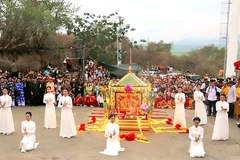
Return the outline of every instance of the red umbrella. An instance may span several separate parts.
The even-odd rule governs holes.
[[[240,71],[240,61],[238,61],[234,63],[235,69],[239,69]]]
[[[240,66],[240,61],[238,61],[234,63],[234,66]]]

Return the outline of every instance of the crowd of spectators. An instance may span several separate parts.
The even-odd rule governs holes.
[[[97,106],[101,105],[105,95],[107,86],[110,79],[110,73],[104,68],[100,66],[97,66],[97,62],[90,56],[85,67],[85,75],[82,76],[80,71],[72,69],[72,63],[70,59],[66,58],[63,63],[63,64],[67,66],[63,69],[55,68],[49,63],[44,70],[40,71],[36,71],[30,70],[23,72],[17,71],[15,63],[11,66],[13,67],[12,72],[5,70],[0,70],[0,95],[3,95],[2,90],[7,87],[9,94],[13,100],[13,106],[34,106],[43,105],[43,97],[46,92],[46,87],[50,86],[53,94],[55,94],[57,101],[61,96],[61,90],[63,87],[68,89],[69,93],[72,98],[75,105],[83,106],[88,105],[93,105]],[[92,101],[95,101],[94,104],[91,104]],[[89,99],[94,97],[94,100]],[[102,97],[98,97],[99,94]]]

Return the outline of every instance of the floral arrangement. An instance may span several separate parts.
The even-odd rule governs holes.
[[[171,125],[173,124],[172,121],[171,117],[170,119],[169,117],[166,121],[166,124]]]
[[[127,93],[131,93],[132,91],[133,90],[131,85],[127,84],[124,88],[124,91]]]
[[[176,124],[175,127],[176,130],[180,130],[181,129],[181,125],[180,124]]]
[[[121,134],[119,136],[120,140],[132,141],[136,141],[148,144],[151,143],[147,140],[146,136],[145,138],[142,134],[139,134],[137,135],[133,132],[129,133]]]
[[[184,131],[182,132],[178,132],[181,134],[185,134],[189,133],[189,129],[188,128]]]
[[[142,104],[140,107],[141,110],[145,112],[148,112],[149,111],[149,107],[148,104]]]
[[[89,121],[88,124],[94,124],[96,121],[96,117],[93,116]]]
[[[128,141],[134,141],[136,138],[136,136],[134,132],[133,132],[126,134],[122,134],[119,136],[120,140],[124,140],[124,139]]]
[[[80,124],[79,130],[77,131],[83,131],[81,132],[85,131],[85,124]]]

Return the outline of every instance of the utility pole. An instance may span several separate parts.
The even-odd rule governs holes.
[[[119,39],[121,37],[118,37],[122,35],[119,35],[123,33],[120,33],[122,26],[120,25],[117,31],[117,62],[118,68],[121,63],[122,65],[122,54],[121,56],[122,52],[121,54],[122,48],[121,40],[120,42]],[[118,18],[119,22],[121,22],[123,18],[119,16]]]
[[[129,47],[130,45],[130,50],[129,54],[130,58],[130,64],[132,64],[132,51],[135,45],[134,40],[135,39],[131,38],[130,44]]]
[[[81,47],[80,47],[77,49],[78,57],[79,58],[75,58],[77,59],[82,60],[82,78],[84,82],[85,78],[85,46]],[[69,59],[75,59],[74,57]]]
[[[82,50],[82,61],[83,65],[82,63],[83,68],[82,71],[82,77],[84,82],[85,78],[85,47],[83,47]]]
[[[119,34],[117,30],[117,43],[116,41],[117,45],[117,49],[116,53],[117,57],[117,64],[119,68]]]
[[[148,77],[148,81],[150,81],[150,67],[149,69],[150,65],[148,60],[147,63],[147,69]]]

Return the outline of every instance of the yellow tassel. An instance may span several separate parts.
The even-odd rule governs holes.
[[[135,141],[147,144],[150,144],[150,142],[148,141],[141,140],[135,139]]]

